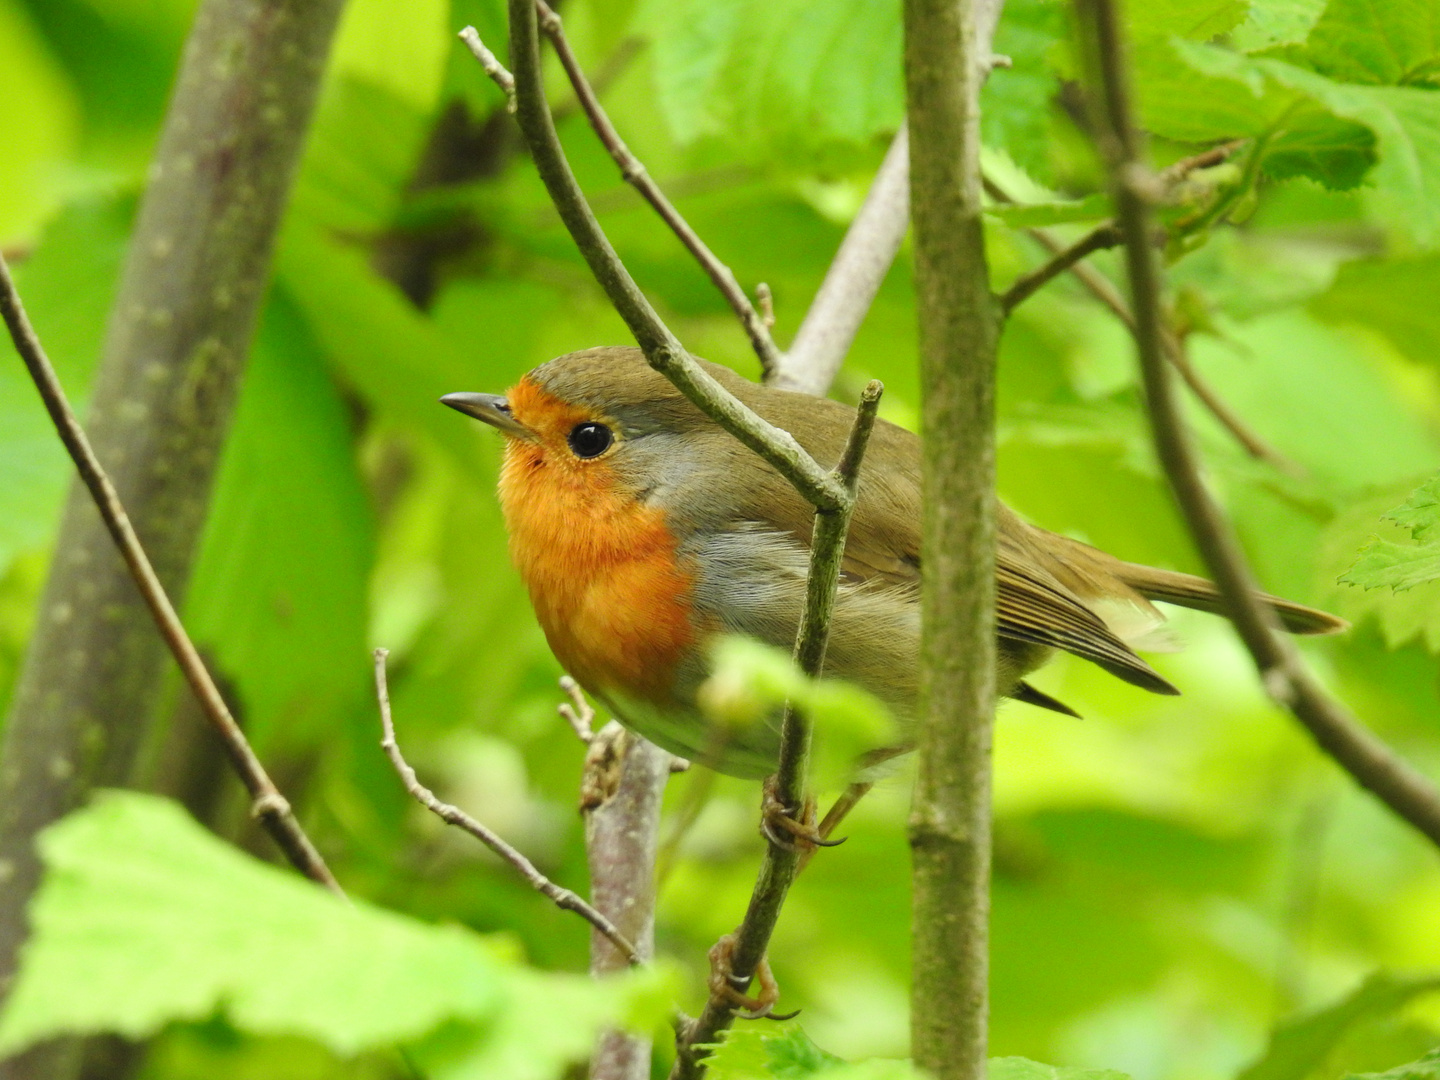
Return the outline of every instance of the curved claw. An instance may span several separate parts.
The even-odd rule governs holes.
[[[780,990],[766,958],[762,957],[754,975],[759,991],[753,998],[744,992],[750,980],[737,977],[731,969],[731,961],[737,940],[736,934],[732,933],[719,939],[709,952],[711,968],[709,987],[713,996],[724,1001],[736,1010],[737,1016],[743,1019],[758,1019],[767,1018],[779,1021],[791,1019],[799,1014],[799,1010],[777,1016],[772,1012],[778,1002]]]

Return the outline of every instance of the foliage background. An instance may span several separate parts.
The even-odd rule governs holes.
[[[557,881],[582,885],[585,865],[575,804],[582,749],[554,712],[556,668],[508,561],[494,491],[498,441],[435,404],[448,390],[498,390],[560,351],[627,340],[553,214],[494,90],[452,37],[468,22],[495,48],[506,39],[496,0],[351,0],[289,215],[185,614],[235,694],[250,733],[351,892],[402,912],[514,934],[536,966],[582,971],[588,935],[464,838],[449,834],[407,801],[380,754],[366,648],[387,645],[401,742],[434,785],[529,852]],[[1202,196],[1235,189],[1235,219],[1174,246],[1172,275],[1202,374],[1297,470],[1254,463],[1197,411],[1216,482],[1269,589],[1355,617],[1350,635],[1305,646],[1327,681],[1408,758],[1440,776],[1440,585],[1396,593],[1337,584],[1369,537],[1410,541],[1382,516],[1435,471],[1440,454],[1440,189],[1440,13],[1424,0],[1368,6],[1356,0],[1211,0],[1133,6],[1141,100],[1162,163],[1213,140],[1277,131],[1254,177],[1219,170]],[[1121,1069],[1145,1080],[1229,1077],[1260,1053],[1277,1020],[1345,994],[1372,972],[1440,969],[1440,871],[1432,851],[1341,776],[1261,694],[1247,660],[1220,620],[1178,613],[1187,651],[1155,662],[1186,696],[1156,699],[1064,656],[1035,681],[1085,714],[1083,722],[1007,704],[997,734],[992,1053]],[[772,285],[782,344],[795,329],[901,113],[898,3],[869,0],[574,0],[564,8],[571,37],[592,73],[614,64],[605,102],[629,142],[742,282]],[[16,276],[70,393],[84,401],[133,208],[193,6],[189,0],[0,0],[0,244],[24,254]],[[1124,329],[1066,279],[1024,304],[1005,331],[1000,372],[1000,494],[1031,519],[1139,562],[1198,569],[1151,458]],[[771,954],[786,997],[817,1044],[846,1058],[905,1054],[908,945],[907,783],[902,772],[856,813],[847,846],[818,858],[792,895]],[[989,167],[1028,201],[1082,198],[1100,187],[1073,98],[1065,8],[1042,0],[1011,0],[996,45],[1016,61],[986,88]],[[8,342],[0,354],[0,704],[7,702],[33,617],[68,467]],[[627,188],[572,108],[561,135],[616,247],[694,352],[756,374],[744,337],[696,265]],[[689,1008],[701,1001],[705,949],[739,920],[759,852],[754,785],[721,779],[662,886],[658,945],[688,967]],[[148,1056],[146,1077],[350,1076],[359,1066],[316,1044],[242,1034],[219,1019],[171,1025]],[[835,391],[842,398],[879,376],[889,418],[913,424],[915,331],[908,265],[902,255],[870,315]],[[1440,1043],[1440,997],[1431,994],[1356,1026],[1314,1075],[1389,1067]],[[228,777],[207,795],[216,830],[269,857]],[[1040,260],[1024,235],[997,219],[989,237],[997,284]],[[184,794],[162,744],[149,755],[147,783]],[[694,772],[671,784],[672,805],[703,780]]]

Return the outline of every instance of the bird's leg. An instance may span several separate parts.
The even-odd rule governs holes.
[[[783,804],[776,793],[776,776],[765,779],[762,791],[762,810],[760,831],[768,841],[787,851],[804,853],[813,851],[819,847],[835,847],[845,840],[829,840],[816,827],[817,815],[814,797],[806,796],[797,819],[795,809]]]
[[[708,986],[713,997],[724,1001],[737,1010],[737,1015],[745,1019],[767,1018],[779,1021],[792,1019],[799,1011],[775,1016],[773,1009],[779,998],[779,988],[766,958],[762,957],[753,976],[759,987],[758,996],[750,997],[746,993],[750,979],[737,977],[732,970],[733,953],[737,942],[737,934],[731,933],[720,938],[708,953],[711,970]]]

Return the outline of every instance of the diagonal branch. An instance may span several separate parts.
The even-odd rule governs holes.
[[[550,40],[584,111],[602,144],[620,169],[621,174],[655,210],[700,265],[733,309],[755,350],[767,380],[778,370],[780,355],[763,317],[757,312],[732,272],[709,248],[665,195],[640,161],[626,145],[606,113],[568,42],[560,16],[543,0],[536,0],[540,28]]]
[[[375,680],[383,734],[381,746],[411,796],[446,823],[460,828],[477,839],[524,877],[531,886],[554,902],[559,908],[577,913],[608,939],[630,964],[642,964],[645,958],[611,921],[574,892],[554,883],[538,870],[531,861],[496,833],[457,807],[439,800],[432,791],[420,783],[414,769],[405,760],[397,742],[392,718],[386,672],[387,649],[374,649]]]
[[[561,147],[544,93],[539,54],[537,15],[533,1],[510,0],[511,59],[517,91],[517,119],[551,199],[591,270],[654,369],[664,375],[704,413],[775,468],[805,499],[818,508],[837,509],[844,503],[844,489],[788,433],[768,423],[727,391],[689,354],[663,321],[630,275],[604,233],[577,182]],[[466,41],[477,33],[469,26],[461,32]]]
[[[1440,847],[1440,789],[1402,759],[1321,688],[1288,638],[1281,634],[1272,611],[1257,602],[1256,582],[1229,524],[1202,481],[1199,458],[1180,411],[1166,359],[1162,277],[1150,237],[1151,209],[1146,195],[1153,185],[1133,119],[1124,42],[1112,0],[1078,0],[1084,53],[1102,127],[1097,141],[1108,165],[1117,217],[1124,235],[1139,358],[1158,456],[1196,543],[1222,595],[1231,620],[1256,665],[1267,693],[1296,717],[1323,750],[1400,817]]]
[[[343,891],[246,739],[179,618],[140,541],[110,479],[95,454],[66,397],[53,368],[25,312],[6,263],[0,257],[0,314],[51,418],[159,630],[252,799],[252,812],[298,871],[342,897]]]

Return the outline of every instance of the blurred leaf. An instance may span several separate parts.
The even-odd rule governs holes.
[[[1064,6],[1051,0],[1010,0],[1003,8],[993,44],[993,52],[1011,59],[1011,66],[992,69],[981,92],[981,136],[987,146],[1003,150],[1018,164],[1042,180],[1051,178],[1050,112],[1060,85],[1056,73],[1058,52],[1063,48],[1066,27]]]
[[[437,102],[450,50],[463,48],[448,32],[449,0],[409,0],[402,15],[388,0],[351,0],[345,7],[329,60],[332,71],[339,76],[350,76],[382,87],[424,113],[432,110]]]
[[[665,1012],[674,980],[663,971],[638,972],[601,982],[583,976],[545,974],[520,967],[510,946],[459,928],[431,926],[366,904],[340,901],[307,881],[243,855],[208,833],[169,800],[112,790],[48,829],[39,840],[48,871],[31,910],[34,931],[0,1023],[0,1052],[11,1052],[53,1035],[113,1032],[139,1039],[176,1020],[196,1020],[221,1010],[237,1028],[260,1035],[305,1035],[342,1054],[427,1036],[415,1051],[445,1080],[501,1076],[518,1080],[548,1080],[586,1053],[601,1027],[618,1025],[650,1026]]]
[[[1231,43],[1243,51],[1251,52],[1279,45],[1303,42],[1325,10],[1327,0],[1257,0],[1251,3],[1244,23],[1237,27],[1231,36]]]
[[[0,1024],[0,1052],[9,1053],[56,1034],[113,1032],[141,1039],[173,1020],[203,1018],[222,1007],[236,1025],[262,1034],[305,1034],[343,1053],[425,1034],[446,1018],[478,1019],[494,1013],[504,997],[501,954],[491,945],[461,929],[428,926],[360,903],[346,904],[296,876],[258,862],[220,842],[169,801],[134,793],[110,792],[45,831],[39,843],[48,871],[30,913],[34,930]]]
[[[1127,8],[1130,34],[1137,43],[1174,36],[1197,41],[1207,41],[1236,27],[1245,19],[1250,5],[1244,0],[1203,0],[1197,3],[1192,0],[1155,0],[1149,3],[1133,5]]]
[[[1435,65],[1440,59],[1440,9],[1434,0],[1386,0],[1381,4],[1366,0],[1330,0],[1302,48],[1291,51],[1292,56],[1322,74],[1340,82],[1395,86],[1430,82],[1437,73]]]
[[[1440,989],[1440,977],[1430,976],[1405,978],[1384,974],[1376,974],[1367,979],[1354,991],[1333,1005],[1280,1025],[1271,1036],[1270,1045],[1262,1057],[1239,1074],[1237,1080],[1304,1080],[1324,1059],[1354,1025],[1376,1016],[1394,1012],[1420,994]]]
[[[83,416],[92,373],[98,361],[107,317],[118,278],[133,209],[132,200],[126,198],[70,206],[48,226],[34,254],[13,270],[17,286],[28,314],[74,408]],[[0,336],[0,459],[5,465],[0,484],[0,573],[19,552],[44,545],[58,524],[60,502],[73,467],[7,333]]]
[[[1019,1057],[990,1058],[987,1075],[988,1080],[1130,1080],[1125,1074],[1113,1070],[1050,1066]]]
[[[716,4],[703,0],[649,0],[640,7],[637,24],[654,38],[657,100],[675,138],[683,144],[718,135],[752,153],[788,148],[789,153],[823,150],[828,144],[861,144],[898,126],[904,109],[900,72],[901,27],[897,0],[741,0],[732,4]]]
[[[1031,228],[1094,221],[1107,217],[1111,214],[1111,205],[1107,196],[1096,194],[1079,201],[1030,204],[999,204],[986,207],[985,212],[1012,228]]]
[[[1368,259],[1349,262],[1341,267],[1332,287],[1311,304],[1311,309],[1324,319],[1361,323],[1381,333],[1409,358],[1417,363],[1440,364],[1440,310],[1431,300],[1440,293],[1440,255],[1427,255],[1412,258]]]
[[[1440,523],[1440,477],[1436,477],[1417,489],[1404,504],[1386,513],[1383,517],[1411,531],[1414,544],[1404,545],[1376,537],[1367,543],[1347,573],[1340,578],[1341,583],[1361,586],[1367,589],[1388,586],[1395,591],[1407,590],[1440,577],[1440,538],[1432,534]]]
[[[78,105],[73,87],[27,16],[24,5],[12,0],[0,0],[0,100],[6,101],[5,152],[0,155],[0,241],[30,235],[58,199],[51,175],[74,149],[79,136]]]
[[[1348,1075],[1345,1080],[1437,1080],[1440,1076],[1440,1049],[1436,1049],[1427,1054],[1419,1060],[1381,1072]]]
[[[895,1060],[848,1063],[820,1049],[797,1023],[763,1028],[751,1025],[731,1028],[710,1058],[706,1060],[707,1074],[718,1080],[802,1080],[806,1077],[823,1074],[826,1080],[917,1080],[920,1075],[908,1062]]]
[[[357,471],[349,416],[330,381],[317,347],[288,295],[276,288],[264,311],[216,480],[216,487],[185,605],[187,623],[195,639],[211,648],[220,669],[238,689],[251,739],[263,747],[276,739],[305,739],[320,725],[334,722],[369,685],[365,637],[368,582],[374,542],[370,508]]]

